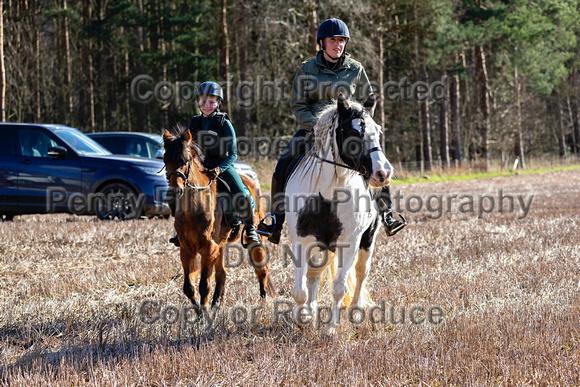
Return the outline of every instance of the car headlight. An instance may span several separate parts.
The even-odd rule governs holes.
[[[135,167],[135,168],[146,174],[151,175],[161,176],[164,175],[164,169],[162,168],[156,167],[136,166]]]

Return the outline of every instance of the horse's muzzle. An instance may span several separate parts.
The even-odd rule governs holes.
[[[392,170],[380,169],[382,170],[379,170],[375,171],[371,178],[370,182],[372,186],[378,187],[383,186],[390,184],[392,175]]]
[[[171,196],[173,200],[178,200],[182,198],[184,191],[184,189],[179,187],[170,187],[168,191],[168,196]]]

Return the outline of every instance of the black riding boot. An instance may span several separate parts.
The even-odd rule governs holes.
[[[246,208],[244,212],[239,212],[242,216],[244,225],[245,225],[242,237],[244,233],[247,237],[247,246],[243,247],[247,247],[258,244],[261,244],[261,240],[259,236],[256,231],[254,223],[254,216],[253,212],[250,197],[245,197],[246,202],[245,204]]]
[[[170,195],[168,190],[167,200],[169,207],[170,207],[172,216],[175,217],[175,213],[176,201],[174,197],[173,198],[173,193],[170,189],[171,193]],[[176,235],[168,240],[170,241],[169,242],[180,248],[180,244],[179,240],[178,235]]]
[[[271,191],[271,211],[268,217],[273,217],[274,221],[270,224],[265,224],[265,219],[261,221],[258,227],[259,231],[268,236],[268,240],[272,243],[279,244],[285,218],[285,209],[284,186],[282,182],[280,182],[273,174],[272,178]]]
[[[402,221],[393,218],[391,210],[392,202],[391,203],[390,186],[384,186],[375,198],[379,212],[379,216],[383,223],[387,236],[392,236],[405,227],[406,223]]]

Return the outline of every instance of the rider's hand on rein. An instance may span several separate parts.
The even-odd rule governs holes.
[[[217,167],[213,169],[207,169],[203,172],[212,180],[213,180],[221,173],[221,169],[218,167]]]

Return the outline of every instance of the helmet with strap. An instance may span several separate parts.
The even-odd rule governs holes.
[[[196,92],[196,99],[201,95],[208,95],[218,97],[220,104],[223,99],[223,91],[221,87],[218,83],[209,81],[208,82],[204,82],[200,84]]]
[[[317,41],[324,50],[324,38],[339,37],[345,37],[348,44],[350,37],[348,28],[346,24],[342,20],[334,18],[326,20],[320,24],[317,34]]]

